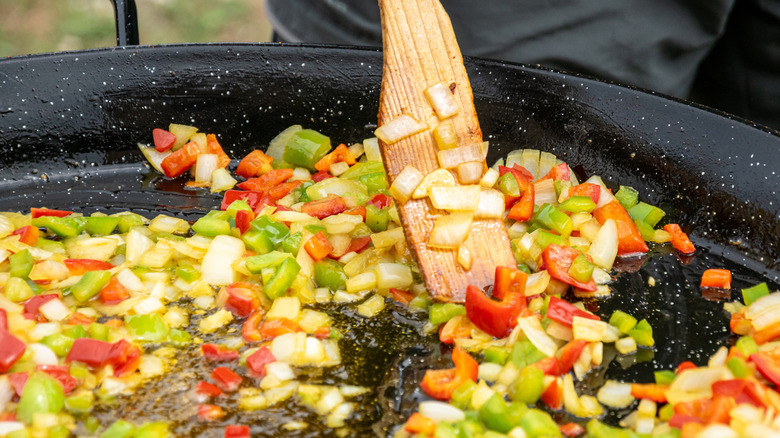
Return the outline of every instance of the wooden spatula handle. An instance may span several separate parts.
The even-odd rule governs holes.
[[[449,18],[438,0],[379,0],[383,31],[384,65],[378,120],[380,126],[403,114],[409,115],[433,128],[440,122],[422,92],[429,86],[442,82],[450,84],[461,112],[445,121],[454,126],[460,146],[482,141],[482,134],[474,107],[471,87],[463,64],[463,60]],[[419,263],[423,279],[436,300],[460,302],[464,300],[466,287],[471,284],[481,288],[493,282],[495,266],[516,266],[505,227],[501,220],[476,220],[465,244],[473,258],[473,265],[467,272],[457,263],[455,250],[429,249],[426,243],[437,214],[442,214],[432,207],[429,200],[410,200],[398,208],[408,242]],[[388,178],[391,183],[407,164],[412,164],[425,175],[438,168],[437,148],[430,129],[390,145],[380,143]]]

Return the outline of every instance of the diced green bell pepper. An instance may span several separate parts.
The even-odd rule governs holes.
[[[491,346],[482,351],[486,362],[495,363],[500,365],[504,365],[509,357],[510,351],[508,348],[504,347]]]
[[[264,291],[267,297],[272,300],[283,295],[292,284],[301,268],[295,259],[287,256],[280,264],[271,278],[265,284]]]
[[[530,341],[525,339],[515,343],[510,354],[510,359],[516,367],[521,369],[527,366],[537,362],[543,359],[547,356],[536,348]]]
[[[19,303],[30,299],[34,294],[32,289],[24,279],[17,277],[10,277],[6,282],[4,289],[4,296],[11,301]]]
[[[35,246],[41,249],[54,253],[65,254],[66,252],[65,245],[60,241],[56,241],[48,239],[43,238],[39,238]]]
[[[313,181],[309,180],[304,182],[297,188],[294,191],[297,202],[307,202],[311,201],[307,193],[307,188],[315,184]]]
[[[109,426],[100,436],[100,438],[131,438],[135,433],[136,428],[133,424],[125,420],[119,419]]]
[[[190,283],[200,278],[201,272],[195,268],[195,266],[190,262],[186,260],[181,260],[177,266],[176,271],[176,275],[183,280],[188,283]]]
[[[548,413],[537,409],[529,409],[519,421],[520,425],[526,433],[529,438],[538,437],[561,437],[562,435],[556,423]]]
[[[193,231],[207,237],[215,237],[218,235],[231,235],[231,229],[229,221],[230,215],[227,211],[222,211],[212,210],[204,216],[198,219],[191,227]]]
[[[434,303],[429,308],[429,322],[434,325],[438,325],[446,322],[455,316],[465,314],[466,310],[464,305],[452,303]]]
[[[314,280],[317,287],[325,287],[332,291],[342,290],[346,290],[346,282],[347,278],[342,265],[337,261],[328,259],[324,259],[314,264]]]
[[[83,302],[87,301],[96,295],[111,279],[111,272],[104,270],[86,272],[78,282],[70,288],[70,292],[79,302]]]
[[[62,334],[73,339],[84,338],[88,337],[88,333],[86,329],[80,324],[76,324],[63,330]]]
[[[99,429],[101,425],[100,420],[93,416],[89,416],[84,418],[82,422],[86,430],[90,433],[95,433]]]
[[[590,197],[586,196],[573,196],[568,198],[562,203],[558,206],[561,210],[568,211],[573,213],[584,212],[591,212],[596,208],[596,204]]]
[[[120,217],[104,216],[92,216],[85,219],[86,220],[84,229],[89,235],[96,236],[111,235],[117,227],[120,221]]]
[[[86,224],[86,218],[80,217],[73,217],[69,216],[65,217],[41,216],[32,220],[33,226],[40,228],[45,227],[51,232],[52,232],[63,238],[76,237],[83,231]]]
[[[521,404],[515,404],[511,410],[500,394],[494,393],[479,409],[479,417],[488,429],[503,433],[507,433],[518,424],[527,412],[527,408]]]
[[[365,185],[367,189],[369,194],[374,194],[385,191],[388,187],[385,172],[378,172],[360,176],[357,180]]]
[[[340,178],[345,179],[357,180],[366,175],[380,173],[384,173],[385,170],[382,162],[368,161],[357,163],[349,168],[347,171],[340,175]]]
[[[300,249],[302,242],[303,234],[299,231],[297,231],[288,235],[282,242],[281,249],[285,252],[295,255],[297,255]]]
[[[268,253],[256,256],[252,256],[245,259],[245,267],[253,274],[260,274],[264,268],[273,267],[281,263],[286,258],[290,258],[289,254],[277,251],[272,251]]]
[[[764,296],[769,294],[769,290],[767,284],[764,282],[755,285],[751,287],[742,289],[742,294],[745,305],[750,305],[758,299]]]
[[[729,369],[735,377],[739,379],[747,377],[750,373],[750,369],[746,361],[740,357],[735,356],[728,360],[726,364]]]
[[[378,232],[385,231],[387,228],[391,218],[387,208],[381,209],[372,204],[366,204],[366,225],[374,232]]]
[[[115,216],[118,220],[117,227],[117,231],[120,233],[127,233],[132,227],[139,226],[143,225],[145,221],[143,217],[137,214],[133,213],[128,213],[126,214],[122,214]]]
[[[99,340],[104,341],[108,341],[110,331],[109,327],[99,323],[95,322],[90,325],[87,331],[90,338]]]
[[[314,166],[321,159],[331,150],[331,143],[329,138],[316,131],[309,129],[304,129],[292,135],[286,144],[283,155],[283,160],[289,163],[297,166],[304,167],[312,171],[316,170]]]
[[[539,247],[543,249],[551,244],[560,245],[564,245],[564,239],[559,235],[540,229],[537,233],[536,243]]]
[[[758,352],[758,348],[757,344],[752,336],[742,336],[736,340],[735,346],[739,351],[747,357],[753,354]]]
[[[178,329],[171,328],[169,332],[168,337],[168,341],[176,345],[188,345],[191,341],[191,337],[188,332]]]
[[[162,342],[168,339],[169,327],[159,314],[151,315],[125,315],[125,323],[135,340],[151,342]]]
[[[35,372],[27,379],[16,410],[17,418],[27,424],[31,424],[34,414],[39,413],[59,413],[64,407],[65,396],[62,385],[55,379],[42,372]]]
[[[610,426],[603,423],[595,419],[593,419],[588,422],[586,428],[588,438],[637,438],[640,436],[628,429],[623,429]],[[671,407],[671,404],[667,405]]]
[[[443,422],[439,422],[434,433],[433,438],[458,438],[458,433],[454,426],[450,425],[449,423]]]
[[[231,217],[235,219],[237,211],[241,210],[248,211],[252,211],[252,209],[248,203],[245,199],[237,199],[230,204],[225,211],[227,211]]]
[[[65,357],[70,350],[74,342],[74,338],[65,335],[60,333],[53,333],[55,334],[48,335],[41,339],[41,343],[47,346],[59,357]]]
[[[71,436],[71,431],[65,426],[61,424],[58,424],[53,426],[47,430],[47,438],[67,438]]]
[[[89,413],[92,409],[95,400],[94,393],[90,391],[81,391],[65,398],[65,409],[70,413],[78,415]]]
[[[589,281],[592,277],[595,265],[587,259],[587,257],[580,253],[572,262],[568,271],[568,274],[576,280],[584,283]]]
[[[622,334],[627,335],[637,324],[637,319],[634,317],[622,311],[618,310],[611,315],[609,322],[609,324],[617,328]]]
[[[619,189],[615,194],[615,197],[618,201],[627,211],[636,205],[638,201],[638,191],[631,187],[621,185]]]
[[[519,188],[517,181],[512,172],[507,172],[499,178],[496,187],[499,190],[506,196],[511,196],[518,197],[522,195]]]
[[[654,372],[654,379],[656,384],[661,385],[668,385],[672,383],[675,379],[677,375],[674,371],[670,370],[662,370]]]
[[[527,274],[532,274],[532,272],[530,268],[527,264],[523,263],[518,263],[517,268],[519,270]]]
[[[544,372],[538,368],[530,366],[525,366],[519,373],[517,378],[510,387],[510,396],[513,401],[529,404],[537,403],[544,389]]]
[[[636,341],[637,345],[647,347],[652,347],[654,344],[653,333],[652,328],[645,318],[637,323],[635,327],[628,332],[628,335],[632,337]]]
[[[251,250],[259,254],[265,254],[277,248],[290,233],[289,228],[283,224],[272,220],[267,216],[261,216],[251,222],[251,228],[241,238]]]
[[[560,235],[566,237],[570,235],[573,229],[573,223],[570,217],[554,206],[550,204],[543,204],[539,210],[535,212],[533,218],[534,222],[546,228],[556,232]]]
[[[643,202],[639,202],[629,209],[628,212],[631,218],[635,220],[642,220],[654,228],[660,220],[665,216],[665,212],[659,208]]]
[[[27,278],[33,267],[34,261],[32,254],[28,249],[24,249],[9,256],[10,272],[11,277],[23,278]]]
[[[452,404],[462,410],[468,408],[474,391],[477,385],[476,383],[470,380],[466,380],[465,382],[456,387],[452,394],[450,401]]]
[[[652,226],[651,226],[646,222],[642,220],[633,220],[643,240],[648,241],[653,241],[655,236],[655,231]]]
[[[161,422],[148,422],[150,423],[145,423],[139,427],[138,427],[133,436],[135,438],[166,438],[170,436],[170,432],[167,423]]]

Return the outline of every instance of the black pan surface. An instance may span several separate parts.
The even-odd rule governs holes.
[[[145,165],[136,142],[151,143],[151,129],[173,122],[190,124],[217,135],[230,156],[239,157],[267,142],[290,124],[304,124],[340,142],[355,142],[371,136],[376,120],[382,61],[379,51],[325,46],[245,44],[200,44],[122,48],[18,57],[0,60],[0,210],[27,210],[32,206],[69,209],[84,213],[132,210],[150,217],[164,212],[193,220],[220,203],[221,196],[184,190],[181,181],[167,181]],[[617,360],[589,378],[591,384],[605,378],[651,382],[653,370],[670,368],[686,359],[701,364],[720,346],[729,343],[727,316],[720,303],[703,298],[698,283],[703,269],[725,267],[734,272],[733,291],[766,280],[775,291],[780,280],[780,140],[779,133],[663,96],[559,72],[479,59],[466,59],[478,114],[494,160],[517,148],[536,148],[557,154],[583,175],[600,174],[615,190],[620,183],[638,189],[642,200],[663,207],[670,221],[680,223],[699,249],[694,257],[682,259],[666,247],[655,247],[648,258],[622,263],[612,297],[587,303],[605,316],[619,308],[651,320],[657,343],[655,351]],[[391,306],[379,320],[368,322],[349,317],[350,310],[332,308],[340,325],[370,332],[371,336],[348,336],[343,342],[345,365],[327,375],[306,375],[312,382],[365,384],[374,389],[359,401],[362,406],[349,426],[356,435],[385,434],[412,412],[415,402],[424,396],[416,389],[425,369],[438,364],[447,366],[446,354],[432,338],[418,334],[425,318]],[[192,411],[172,409],[179,400],[158,402],[157,397],[187,387],[175,374],[150,384],[144,395],[121,400],[129,417],[148,415],[171,419],[177,433],[220,436],[223,424],[252,423],[256,432],[281,434],[280,425],[293,418],[317,423],[312,415],[289,405],[262,412],[236,414],[211,428],[195,422]],[[194,357],[182,358],[180,371],[207,372]],[[296,436],[323,436],[331,433],[315,425]],[[112,414],[108,407],[96,415],[107,422]]]

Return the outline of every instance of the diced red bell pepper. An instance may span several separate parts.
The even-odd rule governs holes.
[[[348,148],[345,144],[341,144],[331,152],[319,160],[315,165],[316,169],[321,172],[328,172],[333,164],[340,162],[344,162],[351,166],[355,164],[356,160]]]
[[[40,230],[38,228],[31,225],[28,225],[12,231],[12,235],[16,235],[20,236],[18,241],[34,247],[37,242],[40,234]]]
[[[393,198],[384,194],[380,193],[373,196],[366,204],[373,204],[376,208],[381,209],[389,207],[393,202]]]
[[[587,344],[587,342],[582,340],[571,340],[560,349],[559,358],[560,370],[561,374],[566,374],[571,370],[574,364],[579,358],[583,350]]]
[[[681,428],[685,425],[689,423],[704,423],[699,417],[689,415],[674,413],[669,421],[669,425],[676,428]]]
[[[583,183],[578,185],[574,186],[569,189],[569,197],[580,196],[586,196],[590,198],[594,203],[598,204],[600,198],[601,188],[599,185],[591,183]]]
[[[268,197],[275,202],[283,198],[289,194],[289,193],[303,184],[303,181],[292,181],[290,182],[282,183],[273,187],[268,190]]]
[[[94,322],[94,319],[80,312],[76,311],[69,317],[66,323],[69,325],[79,325],[88,326]]]
[[[273,170],[272,164],[273,158],[267,155],[262,150],[253,150],[240,161],[236,169],[235,174],[247,179],[258,176]]]
[[[259,308],[260,302],[258,298],[259,290],[258,286],[250,283],[242,282],[238,282],[230,285],[226,288],[227,296],[225,307],[238,317],[246,317]]]
[[[700,286],[702,288],[710,288],[731,289],[731,283],[732,275],[730,271],[726,269],[707,269],[702,275]]]
[[[246,190],[258,191],[265,192],[271,188],[286,181],[293,176],[293,169],[274,169],[258,177],[247,180],[237,185],[240,188]]]
[[[23,392],[24,387],[29,377],[29,372],[21,372],[11,373],[7,374],[9,381],[15,392],[17,396],[21,396]]]
[[[544,268],[547,270],[551,277],[582,290],[587,291],[594,291],[598,288],[595,282],[592,278],[587,282],[581,282],[572,277],[568,272],[573,261],[579,256],[580,252],[572,247],[553,244],[549,244],[542,252],[542,256]]]
[[[246,358],[247,367],[258,377],[264,377],[267,371],[266,370],[265,365],[276,361],[275,357],[267,347],[263,346]]]
[[[219,168],[225,168],[229,165],[231,160],[224,151],[217,139],[215,134],[207,134],[207,153],[212,154],[216,154],[218,157],[218,162],[217,164]]]
[[[60,210],[41,208],[31,208],[31,216],[33,219],[44,216],[65,217],[73,213],[70,211]]]
[[[222,390],[217,386],[205,381],[200,381],[195,387],[195,393],[202,396],[207,397],[215,397],[219,396],[223,394]]]
[[[562,425],[559,427],[562,434],[569,438],[584,436],[586,429],[582,425],[575,423],[571,422]]]
[[[407,420],[404,427],[406,432],[423,436],[432,436],[436,431],[437,425],[435,421],[429,418],[424,416],[418,412],[414,412]]]
[[[743,403],[747,403],[762,409],[765,405],[762,399],[762,389],[759,383],[753,379],[730,379],[715,382],[711,385],[713,396],[724,396],[733,398],[737,404]]]
[[[751,336],[758,345],[764,344],[780,337],[780,323],[775,323],[767,327],[760,330],[756,330],[752,327],[752,323],[748,320],[744,320],[744,324],[751,324],[750,330],[748,334]]]
[[[170,178],[174,178],[180,176],[197,163],[197,158],[200,153],[199,146],[194,142],[190,142],[163,159],[160,165],[165,175]]]
[[[5,309],[0,309],[0,331],[8,331],[8,322],[7,313]]]
[[[371,236],[363,236],[361,237],[353,238],[348,249],[346,253],[353,252],[360,252],[368,246],[371,242]]]
[[[533,184],[529,184],[518,201],[512,206],[507,215],[508,218],[521,222],[525,222],[529,220],[533,214],[535,198],[535,190]]]
[[[24,353],[26,349],[25,343],[6,331],[0,331],[0,373],[4,373],[10,369],[13,365]]]
[[[760,352],[749,355],[749,361],[754,363],[756,365],[756,369],[760,372],[762,376],[771,382],[776,386],[780,386],[780,364],[776,358],[765,352]]]
[[[499,338],[505,337],[517,323],[517,317],[527,306],[527,301],[524,294],[527,275],[517,269],[500,266],[496,268],[493,296],[502,301],[496,301],[488,297],[478,288],[472,285],[467,286],[465,301],[466,313],[470,321],[486,333]]]
[[[99,298],[102,303],[108,305],[116,304],[123,301],[131,296],[127,290],[116,277],[112,277],[106,285],[99,291]]]
[[[63,262],[68,269],[70,274],[74,276],[78,275],[82,275],[89,271],[104,270],[109,270],[115,267],[113,264],[103,261],[91,259],[67,259]]]
[[[309,255],[316,261],[319,261],[325,258],[334,248],[333,246],[323,232],[320,231],[313,236],[304,244],[304,248]]]
[[[225,414],[224,410],[220,407],[215,405],[207,404],[201,404],[197,406],[197,413],[199,420],[204,421],[214,421],[222,418]]]
[[[231,361],[239,358],[239,352],[235,350],[224,348],[215,344],[208,343],[201,345],[201,351],[203,355],[207,360],[214,361]]]
[[[94,368],[99,368],[111,364],[114,368],[114,375],[120,377],[131,373],[135,371],[140,363],[141,353],[140,349],[136,346],[123,339],[112,344],[107,342],[88,338],[76,338],[65,360],[66,364],[76,360]]]
[[[235,223],[241,234],[245,233],[250,229],[251,223],[255,216],[254,212],[249,210],[237,210],[236,212]]]
[[[671,242],[674,248],[683,254],[691,254],[695,252],[695,247],[688,237],[686,233],[684,233],[678,224],[668,224],[664,225],[663,229],[672,235]]]
[[[688,369],[694,369],[698,367],[691,361],[685,361],[680,363],[677,367],[675,371],[675,373],[679,375],[682,372]]]
[[[38,365],[36,370],[42,371],[57,380],[62,384],[64,392],[67,394],[73,391],[81,382],[70,374],[68,366],[62,365]]]
[[[555,296],[551,296],[547,312],[546,317],[550,319],[571,328],[574,316],[596,320],[601,320],[598,316],[582,310],[568,302]]]
[[[560,410],[563,406],[563,389],[559,382],[557,378],[548,385],[542,393],[540,398],[543,403],[549,408],[553,410]]]
[[[281,335],[289,333],[293,333],[303,331],[303,329],[294,321],[287,318],[271,318],[264,321],[260,327],[260,332],[262,339],[272,339]]]
[[[28,313],[33,315],[37,315],[40,307],[44,304],[54,299],[59,298],[59,294],[46,294],[34,296],[28,300],[25,304],[24,309],[25,313]]]
[[[390,293],[394,300],[402,303],[408,305],[415,296],[412,292],[407,291],[394,288],[390,288],[388,292]]]
[[[265,313],[262,309],[258,309],[251,314],[244,322],[242,326],[242,336],[245,341],[250,342],[257,342],[262,341],[263,337],[259,329],[260,325],[261,324]]]
[[[235,392],[239,387],[242,381],[242,378],[232,370],[226,367],[218,367],[213,370],[211,376],[214,380],[216,385],[226,392]]]
[[[633,221],[626,210],[616,199],[592,211],[593,216],[599,223],[603,225],[607,219],[613,219],[616,224],[618,232],[618,255],[623,256],[627,255],[645,253],[650,250],[647,246]]]
[[[667,385],[660,385],[652,383],[643,384],[633,383],[631,385],[631,395],[636,398],[641,399],[648,399],[658,403],[667,403],[666,392],[670,387]]]
[[[329,339],[331,334],[331,331],[329,326],[324,326],[314,330],[316,331],[312,334],[315,338],[322,339]]]
[[[570,173],[568,165],[566,163],[562,163],[555,166],[543,177],[539,179],[539,181],[547,179],[551,179],[555,181],[570,181]]]
[[[320,171],[315,173],[311,176],[313,182],[319,182],[326,179],[331,178],[334,176],[327,172]]]
[[[544,358],[528,366],[536,368],[540,370],[546,375],[554,376],[558,376],[563,374],[561,364],[558,358],[553,356]]]
[[[176,140],[176,136],[172,133],[166,130],[158,128],[156,128],[152,131],[155,148],[158,152],[164,152],[168,150],[172,147]]]
[[[329,216],[341,213],[347,210],[348,208],[345,201],[342,197],[334,195],[330,195],[320,200],[311,201],[304,203],[301,207],[302,212],[319,219],[322,219]]]
[[[367,212],[366,207],[362,206],[358,206],[358,207],[351,208],[343,212],[345,214],[360,216],[362,217],[363,221],[365,221]]]
[[[452,356],[455,368],[436,370],[427,370],[421,383],[421,387],[425,393],[431,397],[441,400],[449,400],[454,390],[463,383],[469,380],[476,382],[478,377],[478,363],[468,353],[456,346],[453,351]]]
[[[258,191],[234,190],[227,190],[224,195],[220,208],[223,211],[227,210],[228,206],[233,202],[237,200],[244,199],[253,211],[256,209],[259,201],[266,193]]]
[[[250,438],[250,434],[251,432],[249,426],[239,425],[228,425],[225,429],[224,438]]]
[[[439,342],[446,344],[453,344],[457,338],[469,338],[475,326],[465,315],[458,315],[445,322],[447,323],[442,324],[439,330]]]

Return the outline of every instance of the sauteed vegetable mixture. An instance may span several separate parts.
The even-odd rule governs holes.
[[[421,330],[436,336],[451,353],[452,367],[427,370],[419,384],[425,396],[415,413],[388,433],[398,436],[468,437],[759,436],[780,428],[780,351],[774,341],[780,336],[780,296],[762,283],[742,290],[742,302],[726,303],[736,343],[720,349],[704,366],[685,361],[675,369],[656,371],[654,384],[611,381],[587,391],[579,382],[605,364],[606,348],[624,355],[655,348],[652,325],[620,310],[603,319],[588,310],[580,300],[609,296],[615,259],[642,255],[655,245],[672,245],[679,255],[697,251],[680,226],[629,186],[612,192],[596,175],[580,183],[567,165],[546,152],[517,150],[465,184],[457,173],[442,169],[419,177],[411,187],[387,184],[376,139],[334,147],[326,135],[294,125],[278,135],[266,151],[253,150],[234,167],[214,134],[199,133],[196,127],[175,124],[153,132],[154,146],[138,145],[153,167],[166,176],[187,178],[190,189],[224,193],[220,210],[210,211],[193,223],[171,216],[144,217],[133,212],[88,215],[44,208],[0,213],[0,429],[0,435],[12,437],[165,437],[179,432],[164,417],[130,422],[120,401],[127,394],[140,393],[166,374],[182,372],[186,387],[174,404],[208,430],[213,423],[225,437],[249,437],[254,424],[232,419],[290,402],[314,414],[336,435],[349,436],[356,405],[368,388],[326,376],[343,362],[339,344],[344,334],[334,319],[346,309],[368,320],[397,305],[428,318]],[[418,275],[398,221],[394,203],[425,196],[450,212],[435,223],[441,247],[457,250],[464,225],[484,217],[505,217],[517,265],[497,268],[492,289],[467,288],[465,304],[432,301]],[[715,268],[703,273],[701,288],[730,290],[731,272]],[[308,430],[313,424],[291,418],[278,433]],[[602,422],[606,409],[624,410],[619,425]],[[198,367],[184,372],[176,364],[195,351]],[[458,253],[462,269],[470,269],[469,254]],[[578,421],[555,422],[556,411]],[[113,409],[112,423],[98,414]],[[467,153],[487,153],[482,146]]]

